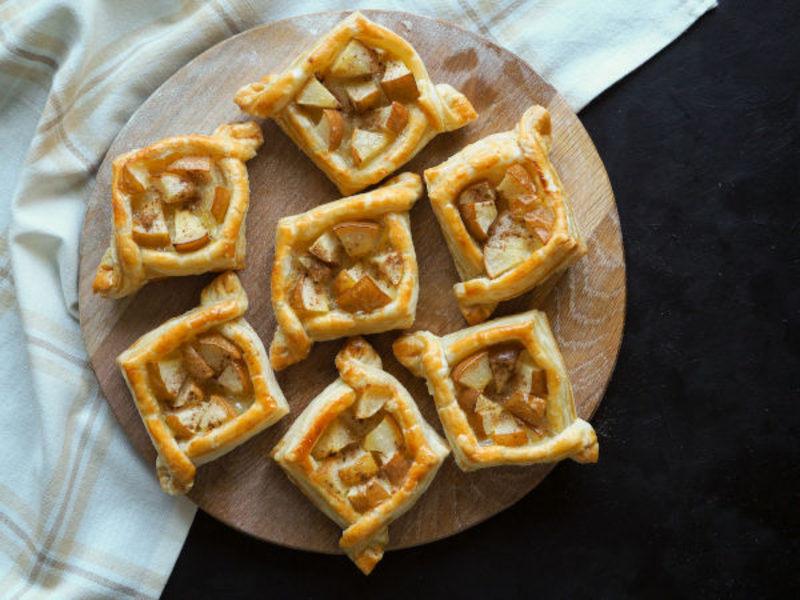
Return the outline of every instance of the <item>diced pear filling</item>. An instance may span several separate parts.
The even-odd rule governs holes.
[[[380,309],[392,302],[394,289],[402,282],[405,266],[403,255],[393,248],[383,224],[370,220],[341,222],[319,235],[309,246],[307,252],[299,254],[296,259],[299,274],[289,291],[289,303],[301,316],[312,317],[337,309],[349,313],[369,313]]]
[[[122,168],[121,189],[129,194],[132,220],[132,237],[139,246],[164,251],[174,250],[179,253],[190,253],[204,248],[215,236],[218,228],[226,219],[232,196],[232,192],[224,176],[210,155],[188,155],[165,159],[163,170],[150,172],[151,167],[143,163],[131,162]]]
[[[529,352],[519,343],[513,342],[492,346],[464,357],[451,369],[451,376],[456,388],[456,399],[479,441],[510,447],[526,445],[535,436],[547,436],[547,412],[548,390],[546,372],[538,366]]]
[[[161,408],[165,423],[170,429],[177,440],[182,441],[204,434],[236,417],[252,403],[252,382],[243,352],[239,346],[216,331],[210,331],[184,343],[181,347],[159,360],[148,363],[147,370],[150,387]]]
[[[409,105],[419,98],[420,92],[414,75],[405,63],[384,49],[373,48],[360,40],[354,38],[349,40],[327,69],[308,80],[295,97],[295,107],[313,123],[313,133],[317,140],[312,146],[313,151],[318,153],[335,152],[358,167],[369,164],[406,130],[411,120]]]
[[[353,130],[350,143],[352,156],[357,166],[369,161],[380,153],[389,142],[389,137],[384,133],[358,129]]]
[[[324,109],[336,109],[340,108],[340,104],[332,93],[321,83],[316,78],[312,78],[305,86],[297,96],[297,103],[303,106],[314,107]]]
[[[397,420],[387,409],[394,392],[379,386],[369,385],[359,391],[355,402],[326,426],[311,450],[311,456],[317,462],[313,476],[317,483],[338,494],[343,500],[348,501],[355,511],[362,513],[373,509],[390,498],[403,483],[413,463],[407,452],[404,434]]]
[[[465,187],[455,201],[467,232],[482,248],[484,269],[487,276],[493,279],[501,276],[520,266],[537,250],[550,240],[555,220],[555,213],[544,201],[534,178],[522,164],[514,164],[507,169],[502,179],[496,186],[487,180],[480,180]]]

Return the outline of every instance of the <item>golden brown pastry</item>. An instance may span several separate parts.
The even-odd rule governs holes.
[[[550,160],[551,124],[548,110],[535,104],[525,112],[514,130],[492,135],[468,146],[437,167],[426,170],[424,174],[431,203],[462,282],[455,285],[454,290],[461,311],[469,324],[480,323],[490,316],[499,302],[521,295],[572,264],[587,252],[563,186]]]
[[[202,292],[200,306],[168,321],[142,337],[118,357],[117,361],[150,437],[158,453],[156,468],[162,489],[172,495],[187,493],[193,485],[197,466],[220,457],[289,413],[289,407],[270,367],[263,344],[256,333],[243,317],[248,305],[247,297],[236,275],[229,271],[217,277]]]
[[[578,462],[597,462],[599,448],[595,432],[589,423],[577,418],[572,392],[565,365],[543,312],[533,311],[498,319],[441,337],[423,331],[403,336],[396,341],[393,348],[397,359],[416,375],[425,378],[433,396],[441,422],[459,467],[466,471],[498,465],[521,465],[556,462],[569,457]]]
[[[273,456],[290,478],[317,507],[344,529],[339,545],[365,574],[369,574],[383,555],[383,551],[389,540],[388,525],[411,508],[428,487],[449,451],[445,443],[421,415],[413,399],[400,382],[383,370],[380,358],[370,345],[361,338],[351,338],[337,356],[336,365],[341,376],[315,398],[293,424],[273,451]]]
[[[419,175],[404,172],[373,191],[321,205],[305,213],[280,219],[277,230],[275,257],[272,274],[272,302],[278,326],[270,350],[272,367],[279,370],[306,358],[314,342],[408,327],[414,322],[418,293],[418,274],[408,212],[423,192]]]
[[[243,268],[245,256],[245,218],[249,203],[249,183],[245,162],[254,156],[263,141],[261,128],[253,121],[220,126],[211,136],[187,135],[167,138],[142,149],[129,152],[118,157],[113,161],[112,192],[112,230],[111,242],[99,265],[93,286],[94,292],[106,297],[119,298],[134,293],[149,281],[167,277]]]
[[[419,55],[406,40],[355,12],[337,25],[311,48],[299,56],[283,73],[267,75],[259,82],[245,86],[235,95],[235,101],[246,113],[262,118],[271,117],[337,186],[343,195],[353,194],[381,180],[409,161],[438,133],[458,129],[476,118],[477,114],[466,97],[447,84],[433,84]]]

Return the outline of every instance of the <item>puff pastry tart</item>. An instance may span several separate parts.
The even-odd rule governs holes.
[[[383,370],[380,358],[363,338],[351,338],[337,356],[336,365],[341,376],[317,396],[293,424],[273,451],[273,456],[290,478],[317,507],[344,529],[339,545],[365,574],[369,574],[382,556],[389,539],[387,526],[411,508],[428,487],[449,451],[445,443],[421,415],[413,399],[399,381]]]
[[[263,142],[261,128],[254,122],[222,125],[210,136],[186,135],[167,138],[142,149],[129,152],[116,158],[113,163],[112,190],[112,241],[100,263],[93,285],[94,292],[106,297],[119,298],[134,293],[150,280],[244,267],[245,253],[245,218],[249,202],[249,184],[245,162],[253,157]]]
[[[321,205],[305,213],[280,219],[277,227],[275,259],[272,274],[272,301],[278,327],[270,349],[271,366],[278,370],[305,359],[314,342],[408,327],[414,322],[418,293],[418,274],[408,212],[422,193],[421,179],[416,174],[404,173],[372,191]]]
[[[398,360],[415,374],[426,379],[455,459],[461,469],[467,471],[498,465],[520,465],[555,462],[567,458],[580,462],[596,462],[599,448],[595,432],[590,424],[576,416],[572,392],[565,365],[543,312],[534,310],[471,327],[440,338],[429,332],[418,332],[398,338],[393,348]]]
[[[290,410],[269,366],[265,349],[257,334],[242,316],[247,309],[248,299],[236,275],[229,271],[219,276],[203,290],[199,307],[168,321],[142,337],[118,357],[117,361],[150,437],[158,453],[156,468],[162,488],[172,495],[186,493],[193,485],[197,466],[218,458],[277,421]]]
[[[355,12],[332,29],[310,49],[296,58],[283,73],[268,75],[258,82],[242,87],[235,96],[235,101],[246,113],[262,118],[271,117],[337,186],[343,195],[353,194],[381,180],[409,161],[438,133],[458,129],[476,118],[477,114],[466,97],[448,85],[433,83],[419,55],[406,40]]]
[[[537,104],[525,112],[514,130],[492,135],[468,146],[439,166],[426,170],[424,174],[431,203],[462,281],[453,287],[462,314],[470,324],[480,323],[490,316],[499,302],[519,296],[575,262],[586,250],[564,188],[549,158],[551,123],[548,111]]]

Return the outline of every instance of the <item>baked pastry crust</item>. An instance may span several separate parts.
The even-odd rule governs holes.
[[[345,198],[316,207],[305,213],[280,219],[277,229],[275,257],[272,274],[272,303],[277,322],[277,330],[270,348],[270,357],[273,368],[279,370],[306,358],[314,342],[410,327],[414,322],[419,288],[417,264],[410,227],[409,211],[422,193],[422,185],[418,174],[404,173],[391,179],[383,186],[362,194]],[[325,293],[327,312],[312,313],[301,310],[293,300],[297,283],[304,272],[299,260],[316,240],[329,234],[336,224],[366,220],[374,222],[382,221],[382,240],[369,255],[362,257],[362,263],[369,262],[381,249],[391,251],[397,262],[398,276],[395,281],[385,281],[381,286],[391,300],[386,304],[371,311],[345,310]],[[373,281],[380,283],[380,278],[373,269]]]
[[[405,335],[394,343],[393,350],[399,361],[416,375],[425,378],[436,405],[438,414],[458,466],[465,471],[500,465],[522,465],[557,462],[569,457],[578,462],[597,462],[599,450],[596,434],[590,424],[577,417],[571,388],[564,362],[543,312],[533,310],[528,312],[498,319],[440,337],[425,331]],[[547,433],[520,445],[510,446],[493,443],[481,443],[469,422],[466,410],[458,403],[456,386],[452,374],[454,367],[466,357],[496,344],[507,344],[514,341],[519,342],[546,374],[547,389],[546,408],[546,423]]]
[[[369,574],[382,557],[389,540],[388,525],[410,509],[429,486],[449,451],[444,441],[424,419],[412,397],[399,381],[383,370],[380,358],[371,346],[361,338],[350,338],[336,358],[336,365],[341,376],[317,396],[291,426],[272,454],[290,478],[317,507],[344,529],[339,545],[363,573]],[[326,428],[354,406],[365,392],[373,394],[376,390],[387,398],[381,410],[392,417],[402,433],[404,451],[408,461],[406,474],[392,483],[388,495],[377,505],[358,511],[343,488],[339,489],[324,473],[324,458],[320,462],[313,457],[315,446],[326,432]],[[384,477],[378,474],[373,480]]]
[[[144,148],[123,154],[113,161],[112,190],[112,229],[111,242],[100,263],[93,284],[93,291],[105,297],[120,298],[134,293],[149,281],[167,277],[243,268],[245,257],[245,218],[249,203],[249,182],[245,162],[253,157],[264,140],[258,123],[251,122],[222,125],[210,136],[186,135],[167,138]],[[154,202],[160,212],[189,207],[188,212],[199,217],[208,235],[208,240],[196,249],[178,251],[171,238],[175,225],[174,216],[169,233],[164,215],[158,217],[165,240],[145,244],[137,234],[137,216],[133,208],[134,202]],[[153,184],[166,173],[183,172],[173,167],[182,159],[208,161],[206,174],[212,181],[199,187],[202,193],[166,207],[164,197]],[[224,206],[215,208],[217,188],[226,200]],[[218,213],[212,217],[212,209]]]
[[[587,252],[564,187],[549,158],[551,139],[551,124],[549,111],[535,104],[525,112],[514,130],[491,135],[468,146],[437,167],[427,169],[424,174],[429,198],[462,282],[455,284],[454,291],[461,311],[469,324],[480,323],[490,316],[499,302],[521,295],[569,266]],[[489,277],[484,259],[484,247],[471,235],[459,209],[459,196],[466,187],[477,181],[499,182],[513,165],[521,165],[535,184],[538,205],[546,207],[554,217],[547,241],[528,252],[525,260],[494,278]]]
[[[311,48],[302,54],[282,73],[269,75],[240,89],[234,99],[244,112],[260,118],[271,117],[337,186],[343,195],[353,194],[381,180],[409,161],[438,133],[455,130],[477,118],[477,114],[465,96],[447,84],[434,85],[418,53],[408,42],[393,32],[371,21],[358,12],[354,12],[331,30]],[[335,61],[351,40],[359,40],[374,54],[376,50],[385,54],[374,63],[385,68],[385,57],[401,61],[413,76],[419,96],[415,98],[398,96],[398,100],[408,112],[407,123],[380,152],[358,166],[347,149],[347,130],[343,145],[331,151],[329,141],[322,138],[314,118],[296,102],[298,96],[314,78],[330,72]],[[348,107],[347,94],[334,90],[338,100],[329,106]],[[378,104],[388,106],[388,96],[375,89],[381,99]],[[372,104],[372,96],[367,96],[367,101]]]
[[[264,347],[259,337],[243,317],[248,305],[247,296],[237,276],[230,270],[218,276],[202,291],[200,306],[186,313],[171,319],[143,336],[116,359],[149,435],[158,453],[156,469],[163,490],[171,495],[184,494],[193,486],[197,466],[216,459],[271,425],[289,412],[289,407],[270,367]],[[219,334],[238,348],[252,387],[248,394],[250,403],[240,414],[206,431],[197,432],[186,439],[178,439],[169,422],[170,411],[161,400],[150,367],[203,334]]]

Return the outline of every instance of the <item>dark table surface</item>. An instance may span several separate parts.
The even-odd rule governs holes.
[[[541,485],[505,512],[457,536],[419,548],[390,552],[367,579],[344,556],[324,556],[281,548],[240,534],[199,511],[165,591],[165,597],[260,596],[281,598],[370,597],[595,597],[800,597],[800,318],[800,3],[793,1],[723,1],[664,51],[599,97],[580,114],[605,163],[616,194],[625,242],[629,292],[624,338],[615,374],[593,423],[600,437],[601,459],[594,467],[563,462]]]

